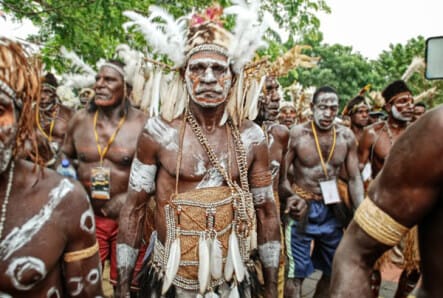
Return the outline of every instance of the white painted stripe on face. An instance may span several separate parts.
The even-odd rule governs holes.
[[[143,190],[149,194],[153,193],[155,190],[155,181],[157,170],[157,166],[155,165],[144,164],[136,158],[134,158],[131,168],[129,182],[129,187],[135,191],[139,192]]]
[[[41,260],[37,258],[33,257],[20,257],[12,260],[8,267],[5,274],[10,278],[13,285],[16,289],[26,291],[24,290],[29,290],[45,278],[47,273],[45,263]],[[22,284],[23,275],[31,272],[36,272],[32,274],[38,274],[38,278],[32,283],[28,284]]]
[[[33,238],[50,219],[55,209],[59,205],[69,192],[73,190],[74,186],[68,179],[62,179],[58,186],[52,189],[49,194],[49,200],[47,204],[43,206],[39,213],[32,217],[20,227],[15,227],[5,238],[0,244],[0,259],[5,260],[25,245],[33,240]]]

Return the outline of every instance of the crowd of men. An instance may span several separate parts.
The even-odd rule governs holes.
[[[439,255],[442,213],[440,198],[443,169],[440,160],[443,144],[437,130],[443,125],[441,107],[428,112],[424,104],[414,102],[413,94],[403,80],[389,82],[382,92],[385,103],[382,111],[374,111],[363,93],[349,100],[343,112],[339,113],[340,94],[331,86],[318,86],[310,101],[311,115],[298,120],[296,107],[282,100],[278,78],[269,73],[262,82],[256,106],[257,117],[236,118],[240,106],[231,104],[237,100],[244,66],[231,50],[232,34],[215,22],[206,21],[193,24],[188,34],[178,80],[188,93],[179,113],[170,119],[162,114],[149,115],[131,104],[131,85],[121,61],[110,60],[100,65],[93,86],[82,95],[82,108],[75,111],[63,105],[56,93],[57,79],[51,73],[41,77],[41,68],[17,42],[2,38],[0,42],[0,193],[2,197],[0,226],[0,297],[103,297],[102,274],[104,262],[110,260],[110,277],[115,297],[301,297],[303,281],[317,269],[323,272],[313,297],[377,297],[381,281],[380,266],[385,262],[393,262],[403,269],[395,297],[408,297],[422,275],[420,297],[440,297],[443,292],[443,286],[431,279],[443,272],[443,258]],[[75,169],[77,180],[65,177],[54,171],[65,160]]]

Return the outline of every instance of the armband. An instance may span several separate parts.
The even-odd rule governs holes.
[[[368,234],[377,241],[389,246],[393,246],[397,244],[407,232],[409,229],[399,223],[373,203],[369,198],[366,198],[358,208],[354,216],[354,219],[361,228]]]

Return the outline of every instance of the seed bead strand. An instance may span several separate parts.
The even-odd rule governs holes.
[[[4,199],[1,210],[0,223],[0,238],[1,240],[2,236],[4,226],[6,219],[6,213],[10,195],[12,188],[14,173],[14,168],[15,164],[13,160],[10,167],[8,182]]]

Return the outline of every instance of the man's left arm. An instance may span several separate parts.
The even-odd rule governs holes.
[[[259,255],[263,266],[263,271],[265,283],[265,293],[266,297],[277,297],[277,275],[281,248],[280,239],[279,220],[272,187],[272,177],[269,165],[269,155],[267,145],[264,141],[255,146],[254,159],[249,172],[249,180],[253,197],[257,220],[257,234]]]
[[[359,161],[357,151],[357,143],[355,137],[349,129],[348,136],[348,148],[349,148],[346,159],[346,169],[349,176],[348,184],[349,186],[349,190],[352,201],[354,208],[356,208],[360,205],[364,198],[364,189],[362,180],[361,175],[359,169]]]

